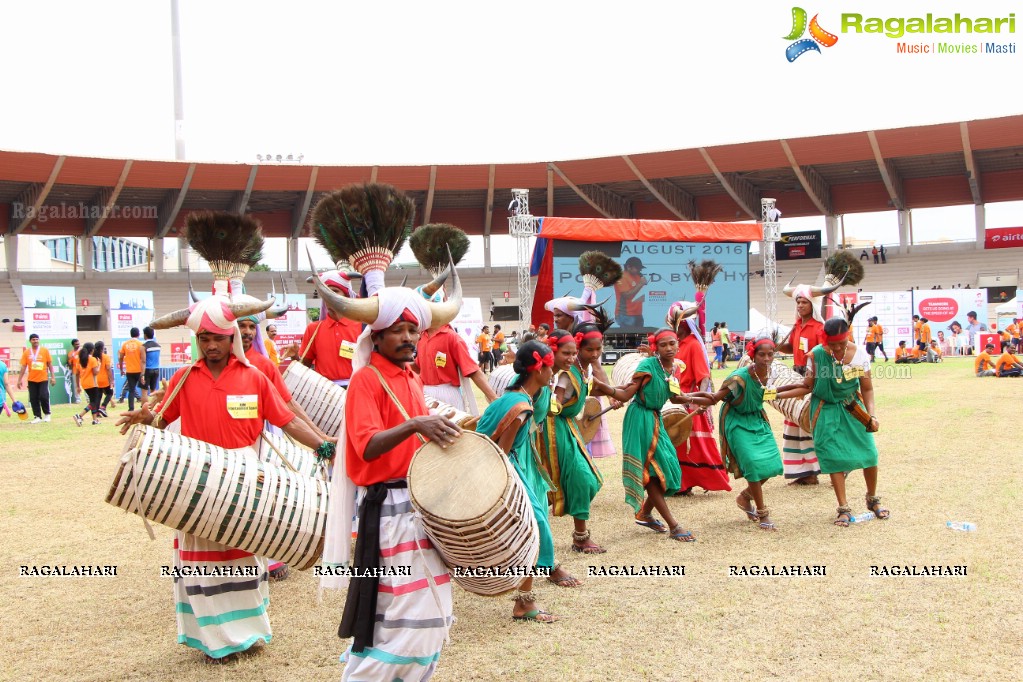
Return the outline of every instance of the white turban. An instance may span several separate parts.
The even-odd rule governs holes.
[[[376,296],[379,302],[379,311],[376,322],[364,328],[358,339],[352,363],[354,372],[369,364],[373,343],[370,337],[372,332],[386,329],[399,320],[406,309],[416,318],[420,331],[430,327],[432,323],[432,312],[428,303],[421,294],[410,288],[396,287],[388,287],[379,290]]]
[[[800,284],[793,289],[793,299],[803,298],[809,301],[812,307],[812,317],[823,324],[824,321],[821,313],[819,300],[812,295],[811,289],[810,285]]]
[[[226,296],[214,295],[194,303],[190,307],[190,313],[185,324],[197,335],[204,330],[211,333],[233,336],[232,351],[236,358],[245,365],[249,365],[243,350],[240,331],[228,305],[231,301]],[[198,344],[200,356],[205,357],[201,344]]]

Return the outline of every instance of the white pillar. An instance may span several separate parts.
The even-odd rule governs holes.
[[[985,243],[986,221],[986,215],[985,204],[975,204],[975,225],[976,233],[975,248],[983,251]]]
[[[490,274],[491,272],[491,239],[489,235],[483,235],[484,249],[484,267],[485,273]]]
[[[826,237],[828,248],[828,253],[833,253],[840,247],[840,240],[838,236],[838,217],[833,215],[829,215],[825,217],[826,233]]]
[[[899,228],[899,254],[906,254],[910,252],[910,212],[907,210],[899,210],[897,213]]]
[[[8,234],[4,236],[5,249],[6,267],[9,273],[11,279],[16,278],[18,273],[18,244],[19,236],[14,234]]]
[[[298,252],[299,248],[299,242],[298,238],[288,238],[287,241],[288,263],[287,267],[292,276],[297,277],[299,270],[299,256]]]
[[[94,272],[93,264],[94,250],[93,238],[89,237],[83,237],[78,240],[81,246],[82,268],[85,279],[89,279],[93,276]]]
[[[183,237],[178,237],[178,270],[182,272],[186,271],[189,264],[190,250],[187,239]]]

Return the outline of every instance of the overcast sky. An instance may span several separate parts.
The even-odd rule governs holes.
[[[896,54],[897,39],[842,31],[842,12],[885,18],[962,13],[969,17],[1005,17],[1021,8],[1018,2],[988,1],[926,4],[914,1],[800,3],[839,42],[788,62],[784,57],[792,24],[792,2],[631,2],[520,0],[514,3],[452,2],[256,2],[180,0],[186,152],[188,160],[254,162],[257,154],[304,154],[306,164],[475,163],[560,160],[1023,114],[1023,49],[1011,54]],[[167,159],[175,156],[170,1],[136,2],[113,0],[99,3],[61,2],[4,3],[0,8],[4,33],[0,45],[0,87],[5,94],[0,113],[0,148],[79,155]],[[913,213],[916,238],[972,238],[973,209]],[[897,240],[894,214],[846,217],[847,235]],[[904,41],[977,43],[983,38],[1016,44],[1018,33],[905,36]],[[1021,224],[1020,206],[989,207],[988,227]]]

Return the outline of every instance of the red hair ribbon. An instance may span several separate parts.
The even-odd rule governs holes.
[[[584,340],[598,339],[602,340],[603,336],[601,332],[597,331],[591,331],[584,333],[577,333],[573,336],[577,344],[577,345],[581,345]]]
[[[546,340],[549,347],[556,351],[561,344],[572,342],[576,342],[576,338],[568,334],[556,337],[550,335]]]
[[[648,342],[651,347],[656,347],[657,343],[663,338],[672,338],[677,340],[677,336],[676,333],[668,330],[664,330],[655,335],[648,335]]]
[[[849,337],[849,332],[845,332],[834,336],[825,335],[825,343],[828,344],[837,343],[843,341],[847,341]]]
[[[763,338],[758,340],[749,347],[748,352],[750,359],[754,359],[757,349],[762,345],[770,345],[772,348],[776,346],[772,338]]]
[[[531,373],[538,371],[545,366],[553,366],[554,357],[552,353],[548,354],[545,356],[540,356],[539,352],[534,351],[533,356],[536,361],[533,365],[526,367],[526,371]]]

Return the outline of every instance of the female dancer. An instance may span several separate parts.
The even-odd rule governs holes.
[[[736,370],[727,377],[719,390],[712,394],[703,392],[682,396],[683,401],[708,406],[722,401],[718,424],[722,456],[726,467],[736,479],[745,478],[748,486],[736,497],[736,503],[751,521],[759,522],[760,529],[772,531],[776,529],[764,500],[762,483],[771,477],[782,475],[783,469],[781,455],[763,407],[764,402],[787,396],[779,393],[779,387],[771,386],[770,375],[776,344],[772,338],[765,336],[757,339],[749,353],[754,364]]]
[[[673,330],[664,328],[649,338],[649,346],[655,354],[642,360],[637,367],[630,383],[619,387],[601,386],[612,398],[624,402],[635,396],[626,411],[623,432],[623,465],[622,472],[626,501],[634,510],[636,524],[660,533],[670,532],[669,538],[686,543],[697,540],[690,531],[685,530],[671,513],[664,497],[679,491],[682,475],[675,449],[665,430],[660,410],[667,401],[682,402],[678,379],[671,373],[678,347],[677,336]],[[655,508],[668,526],[653,518],[651,513]]]
[[[493,438],[507,455],[525,487],[540,531],[540,550],[536,567],[550,569],[549,580],[560,586],[575,587],[582,584],[555,562],[553,538],[548,518],[547,494],[553,487],[546,471],[541,464],[536,445],[537,415],[544,416],[550,401],[547,386],[552,378],[554,353],[549,348],[536,341],[530,341],[519,347],[513,365],[516,375],[503,395],[488,406],[478,422],[476,432]],[[529,577],[521,583],[513,609],[513,619],[518,620],[534,620],[540,622],[553,622],[557,618],[537,606],[532,590],[533,578]]]
[[[80,428],[83,423],[83,415],[87,412],[91,412],[93,425],[99,424],[99,415],[101,391],[97,386],[97,376],[100,370],[100,363],[93,355],[94,345],[87,341],[78,352],[79,362],[79,383],[88,398],[88,403],[80,413],[72,415],[76,423]]]
[[[877,491],[878,455],[873,436],[880,426],[875,415],[875,404],[868,355],[850,339],[851,322],[856,312],[868,303],[846,310],[845,317],[831,318],[824,323],[825,343],[811,350],[804,385],[785,392],[785,397],[798,397],[811,393],[811,425],[821,471],[830,475],[838,503],[836,526],[848,526],[852,517],[852,509],[847,503],[845,473],[862,468],[866,485],[866,506],[878,519],[887,519],[890,511],[882,506]]]
[[[605,549],[593,541],[587,526],[591,503],[602,485],[602,477],[587,453],[575,418],[582,409],[590,387],[577,366],[578,348],[575,337],[563,330],[555,330],[548,338],[548,344],[554,352],[554,367],[557,371],[548,415],[543,424],[540,441],[542,457],[546,468],[556,486],[553,492],[553,511],[556,516],[569,515],[574,518],[573,551],[589,554],[605,553]]]

